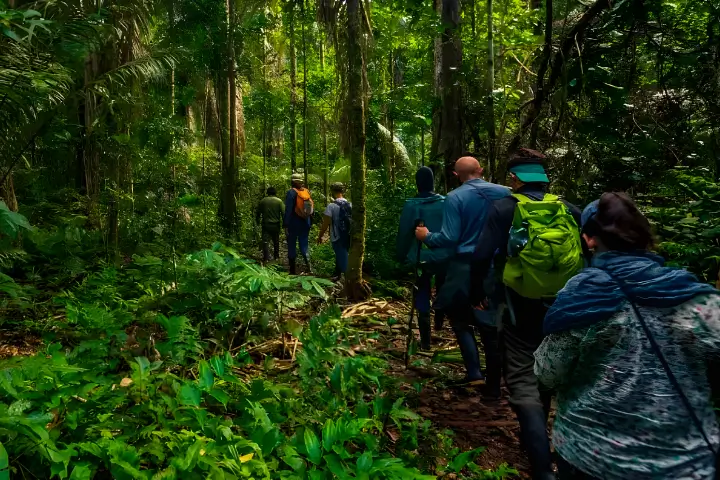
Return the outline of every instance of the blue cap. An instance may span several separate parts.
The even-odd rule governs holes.
[[[515,174],[520,181],[526,183],[550,183],[543,165],[539,163],[524,163],[511,166],[509,170],[514,174]]]
[[[583,211],[581,217],[581,228],[584,229],[588,221],[596,215],[598,211],[599,199],[587,205]]]

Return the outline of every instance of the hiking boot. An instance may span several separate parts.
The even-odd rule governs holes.
[[[418,312],[418,323],[420,334],[420,350],[431,350],[431,327],[430,312]]]
[[[292,258],[294,259],[289,259],[289,271],[290,275],[296,275],[297,271],[296,270],[296,259]]]
[[[451,380],[446,382],[447,386],[451,388],[466,388],[481,387],[485,386],[485,377],[474,378],[465,377],[458,380]]]
[[[466,377],[470,379],[485,379],[480,369],[479,351],[476,341],[473,327],[469,325],[457,324],[453,326],[453,330],[456,336],[465,368],[466,368]]]

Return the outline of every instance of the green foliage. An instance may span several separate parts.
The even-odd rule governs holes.
[[[673,264],[688,268],[705,281],[714,283],[719,279],[720,265],[720,184],[709,180],[706,172],[696,172],[680,169],[671,172],[658,194],[674,201],[663,204],[655,201],[646,207],[649,215],[655,224],[656,232],[660,238],[659,250]]]
[[[405,407],[402,398],[391,398],[377,358],[345,356],[355,334],[340,321],[338,308],[313,318],[301,335],[304,348],[298,357],[300,390],[288,383],[258,379],[244,381],[239,377],[237,360],[228,353],[197,360],[185,359],[184,367],[193,373],[192,378],[179,376],[175,357],[167,357],[154,361],[113,348],[113,338],[83,342],[70,351],[54,343],[34,357],[0,362],[0,440],[8,451],[0,448],[0,476],[7,465],[7,453],[14,459],[9,471],[42,477],[75,478],[103,478],[108,475],[126,479],[176,478],[272,478],[282,479],[331,478],[432,479],[413,467],[412,451],[428,434],[419,417]],[[388,455],[386,427],[390,421],[402,436],[395,448],[404,453],[400,458]],[[473,452],[458,457],[450,466],[457,473],[470,463]],[[169,343],[177,340],[178,331],[172,332],[172,318],[158,321],[165,326]],[[118,359],[124,359],[126,367],[118,369]],[[187,323],[181,328],[193,330]]]

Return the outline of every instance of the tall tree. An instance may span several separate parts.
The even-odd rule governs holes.
[[[303,64],[303,111],[302,115],[303,119],[303,167],[305,184],[308,185],[308,169],[307,160],[309,143],[308,145],[308,91],[307,87],[308,75],[307,52],[306,33],[306,17],[305,0],[300,0],[301,4],[301,14],[302,28],[301,33]]]
[[[369,289],[363,278],[363,265],[365,250],[366,212],[366,160],[365,156],[366,134],[367,82],[366,41],[371,32],[368,13],[369,4],[359,0],[348,0],[344,3],[331,0],[318,0],[319,17],[328,29],[329,37],[334,40],[337,59],[337,65],[344,88],[341,93],[343,102],[342,111],[344,128],[340,131],[343,146],[350,158],[351,183],[350,190],[353,207],[353,221],[348,269],[346,276],[348,297],[352,299],[360,299],[369,295]]]
[[[495,60],[495,53],[493,37],[493,30],[494,26],[493,17],[493,0],[487,0],[487,41],[488,45],[486,79],[486,110],[485,121],[488,138],[488,165],[490,178],[495,180],[496,158],[496,140],[495,117],[494,92]]]
[[[463,99],[459,76],[462,65],[462,48],[460,36],[460,9],[459,0],[435,0],[436,9],[439,13],[443,31],[440,37],[436,42],[435,55],[435,88],[439,103],[433,115],[433,136],[432,155],[433,159],[442,159],[443,168],[441,170],[443,181],[448,190],[452,185],[454,163],[464,151],[463,130]]]
[[[289,52],[290,58],[290,70],[291,94],[290,109],[290,139],[291,171],[295,172],[297,165],[297,73],[297,55],[295,43],[295,4],[296,0],[290,0],[289,7],[289,34],[290,48]]]

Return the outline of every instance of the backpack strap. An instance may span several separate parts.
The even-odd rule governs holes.
[[[541,202],[541,201],[548,202],[557,202],[559,199],[559,197],[555,195],[547,193],[544,193],[542,199],[535,196],[522,193],[515,193],[511,195],[520,203],[524,203]]]
[[[690,416],[692,421],[701,434],[708,448],[715,457],[719,456],[705,431],[701,421],[672,371],[668,362],[662,352],[646,321],[640,312],[637,306],[631,299],[627,292],[625,284],[606,270],[603,270],[611,279],[617,283],[622,293],[626,298],[630,304],[634,314],[638,320],[650,344],[653,351],[659,360],[669,379],[673,387],[678,393],[683,404]]]

